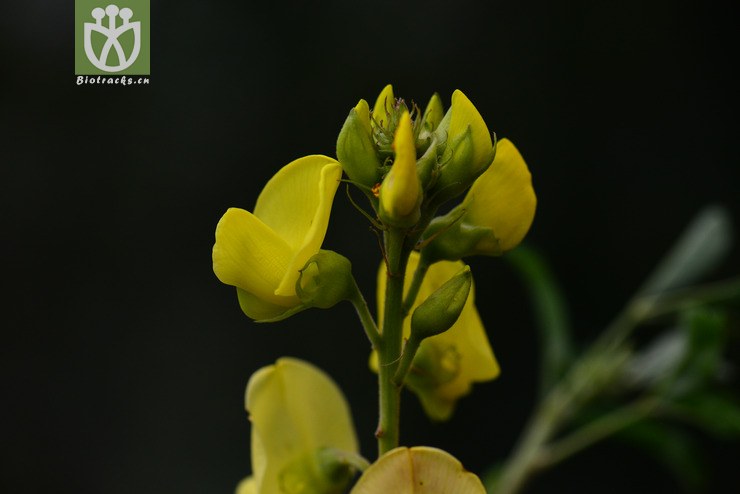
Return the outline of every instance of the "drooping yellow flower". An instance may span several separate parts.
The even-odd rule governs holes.
[[[327,374],[309,363],[293,358],[281,358],[275,364],[263,368],[254,373],[248,383],[246,394],[246,406],[252,426],[252,476],[242,481],[237,488],[236,494],[340,494],[351,479],[353,470],[348,463],[342,461],[343,455],[358,455],[358,444],[348,406],[340,390]]]
[[[295,160],[281,169],[265,186],[258,198],[253,213],[237,208],[229,208],[217,225],[212,256],[214,272],[221,282],[236,287],[241,308],[252,319],[269,320],[281,317],[301,304],[294,289],[300,270],[311,257],[318,253],[325,236],[332,204],[342,173],[341,167],[336,160],[322,155],[312,155]]]
[[[352,489],[350,494],[459,494],[485,494],[485,489],[480,479],[474,474],[465,470],[462,464],[450,454],[440,449],[429,447],[419,446],[410,448],[401,447],[390,450],[381,457],[366,470]]]
[[[470,392],[473,383],[491,380],[498,376],[500,370],[474,303],[474,287],[471,286],[467,301],[457,321],[446,332],[423,340],[406,379],[406,385],[418,396],[427,415],[434,420],[446,420],[452,415],[457,400]],[[443,261],[434,264],[429,268],[410,313],[440,287],[464,268],[464,263]],[[383,314],[386,283],[386,269],[384,263],[378,272],[377,283],[378,291],[377,296],[379,314]],[[419,255],[414,252],[409,259],[405,281],[404,293],[408,290],[414,272],[419,262]],[[408,338],[411,330],[410,317],[406,317],[403,326],[403,338]],[[374,352],[371,358],[371,367],[377,372],[377,356]]]
[[[393,143],[393,148],[395,157],[392,167],[382,182],[379,199],[381,220],[391,225],[406,227],[414,225],[420,218],[420,205],[423,197],[422,186],[417,170],[416,161],[416,151],[412,123],[409,113],[404,111],[396,128]]]

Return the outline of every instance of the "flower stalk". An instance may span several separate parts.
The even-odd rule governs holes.
[[[381,342],[378,353],[379,361],[379,424],[376,433],[379,455],[383,454],[399,445],[400,386],[395,383],[393,379],[399,364],[402,346],[402,327],[403,319],[402,308],[405,268],[409,253],[405,247],[406,233],[405,229],[391,228],[385,234],[386,262],[386,289]]]

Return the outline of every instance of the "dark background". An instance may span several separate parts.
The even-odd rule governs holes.
[[[424,105],[436,90],[447,106],[453,89],[460,88],[471,98],[493,131],[516,142],[532,171],[540,205],[527,241],[545,253],[566,291],[579,342],[586,343],[611,319],[694,214],[708,203],[724,204],[740,219],[738,158],[737,15],[730,2],[680,1],[581,2],[304,2],[278,7],[231,1],[152,1],[150,87],[77,87],[73,73],[73,2],[22,2],[0,17],[2,88],[0,97],[0,233],[2,253],[2,450],[0,488],[3,492],[146,493],[229,493],[249,470],[249,428],[242,402],[249,374],[285,354],[306,359],[329,371],[349,397],[364,454],[375,456],[376,380],[367,368],[368,345],[349,305],[303,313],[279,324],[257,325],[240,313],[233,289],[220,284],[212,273],[210,256],[215,225],[228,206],[251,209],[262,186],[279,167],[307,153],[333,154],[336,137],[349,109],[362,97],[372,102],[385,83],[393,83],[397,95]],[[429,425],[413,395],[404,396],[402,442],[444,447],[477,473],[509,452],[536,397],[537,345],[529,305],[517,276],[500,258],[471,259],[478,290],[478,305],[503,370],[499,380],[477,386],[448,424]],[[628,447],[609,442],[571,459],[533,484],[531,492],[674,492],[678,485],[661,465]],[[357,279],[374,306],[373,280],[380,257],[374,235],[340,192],[325,245],[351,258]],[[705,457],[712,473],[708,493],[737,478],[738,445],[705,438]],[[714,276],[739,274],[738,246]]]

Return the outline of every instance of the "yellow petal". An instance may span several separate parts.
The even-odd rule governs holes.
[[[372,131],[370,120],[369,104],[362,98],[354,108],[357,113],[359,119],[362,123],[366,130],[369,135],[373,132]]]
[[[260,369],[250,378],[246,393],[246,407],[252,422],[252,445],[253,471],[261,492],[280,492],[280,476],[287,466],[303,457],[311,459],[318,448],[335,448],[342,451],[357,452],[358,446],[348,406],[340,390],[326,374],[311,364],[293,358],[281,358],[273,365]]]
[[[372,113],[372,120],[374,124],[384,128],[388,128],[389,115],[392,114],[395,101],[392,85],[388,84],[381,92],[376,101]]]
[[[422,196],[422,188],[416,165],[416,151],[411,120],[408,112],[404,111],[396,129],[393,144],[395,158],[392,166],[382,184],[380,192],[380,204],[386,219],[392,222],[397,221],[407,226],[406,223],[413,224],[418,220],[419,211],[418,211]]]
[[[448,132],[449,136],[449,142],[455,142],[459,136],[461,138],[469,127],[473,146],[472,160],[476,165],[476,169],[490,164],[490,158],[493,146],[490,132],[485,122],[476,108],[463,92],[459,90],[454,90],[451,100],[451,118]]]
[[[245,314],[252,319],[259,322],[269,320],[273,320],[291,310],[291,307],[284,306],[270,303],[243,289],[237,288],[238,299],[240,307]]]
[[[320,155],[311,155],[296,160],[285,166],[268,182],[258,198],[253,214],[274,230],[277,235],[286,242],[293,252],[292,258],[281,272],[281,280],[273,286],[275,295],[291,297],[295,295],[295,284],[299,275],[299,271],[312,256],[318,252],[326,234],[333,200],[341,178],[342,170],[340,164],[334,159]]]
[[[501,372],[475,305],[475,288],[473,283],[464,308],[455,324],[445,333],[425,339],[422,343],[420,352],[427,350],[428,355],[438,356],[438,360],[432,363],[435,367],[432,371],[436,374],[453,376],[434,387],[414,387],[409,380],[409,387],[420,399],[428,416],[435,420],[445,420],[449,418],[458,399],[470,392],[473,383],[486,381],[496,378]],[[410,313],[448,280],[454,276],[465,266],[463,262],[440,261],[434,264],[429,268]],[[377,278],[377,303],[379,314],[379,323],[382,327],[386,281],[385,265],[381,264]],[[404,294],[408,291],[413,275],[419,261],[419,253],[412,252],[408,263],[404,289]],[[403,334],[406,339],[410,334],[410,318],[406,317],[403,324]],[[373,351],[370,360],[370,368],[377,372],[377,357]]]
[[[216,240],[212,252],[213,268],[214,272],[221,282],[243,289],[274,305],[289,306],[299,303],[297,297],[277,297],[274,292],[291,262],[295,253],[278,234],[252,214],[242,209],[231,208],[223,215],[216,228]]]
[[[250,476],[242,480],[238,485],[235,491],[235,494],[257,494],[257,487],[256,482],[254,478]]]
[[[528,231],[533,221],[537,201],[532,185],[531,175],[523,158],[515,146],[507,139],[501,139],[497,144],[495,159],[492,165],[475,181],[463,202],[467,210],[464,222],[492,229],[494,238],[484,239],[478,247],[483,253],[509,250],[519,244]]]
[[[460,462],[450,454],[440,449],[429,447],[400,447],[387,452],[365,471],[352,490],[350,494],[378,494],[382,493],[405,494],[485,494],[485,489],[479,478],[474,474],[465,470]]]

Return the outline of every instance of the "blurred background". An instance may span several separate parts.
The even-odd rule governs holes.
[[[309,153],[335,154],[336,137],[348,112],[362,97],[372,102],[385,83],[393,83],[396,94],[423,107],[435,91],[448,106],[453,89],[463,89],[498,136],[511,138],[528,162],[540,204],[527,242],[544,254],[565,291],[579,344],[590,342],[618,311],[695,214],[706,204],[723,204],[740,223],[738,136],[737,13],[730,3],[709,1],[445,2],[298,2],[291,4],[184,0],[151,2],[151,85],[100,87],[74,85],[73,3],[29,0],[0,16],[0,52],[3,62],[0,100],[0,247],[2,255],[2,445],[8,457],[1,463],[0,488],[3,492],[146,493],[229,493],[249,470],[249,426],[243,406],[244,389],[251,372],[285,354],[311,361],[332,375],[349,398],[364,454],[375,456],[376,382],[367,365],[369,345],[348,303],[329,311],[307,311],[279,324],[255,324],[240,312],[233,289],[219,283],[210,266],[215,224],[229,206],[251,209],[264,183],[284,164]],[[402,443],[444,447],[477,474],[509,453],[536,399],[538,345],[529,302],[519,277],[502,258],[470,259],[476,283],[478,306],[503,372],[498,380],[476,386],[447,424],[429,424],[414,395],[403,395]],[[665,467],[628,446],[609,441],[571,459],[533,483],[530,492],[675,492],[679,486]],[[351,258],[356,278],[374,308],[374,277],[380,258],[376,239],[340,189],[325,246]],[[702,437],[703,454],[711,474],[707,493],[737,481],[738,444]],[[740,248],[736,247],[714,275],[717,279],[740,273]],[[729,357],[740,362],[736,336]]]

